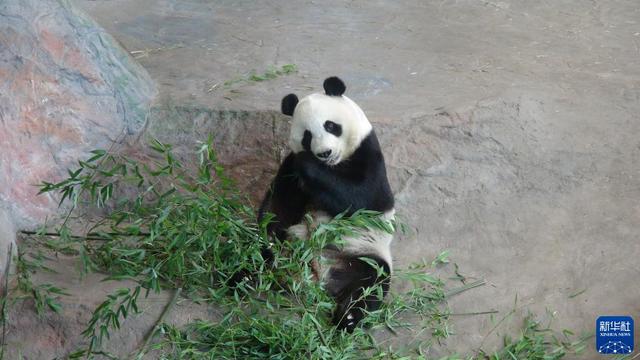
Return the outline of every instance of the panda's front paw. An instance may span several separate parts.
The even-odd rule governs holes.
[[[312,153],[307,151],[297,153],[294,162],[294,167],[303,179],[306,180],[310,177],[314,177],[315,170],[318,165],[318,161]]]
[[[305,222],[290,226],[287,230],[287,235],[288,233],[289,238],[293,238],[297,239],[306,240],[308,237],[309,231],[306,223],[303,223]]]

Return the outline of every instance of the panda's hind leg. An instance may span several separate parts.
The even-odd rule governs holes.
[[[390,266],[386,261],[376,256],[359,255],[341,257],[336,265],[332,267],[328,274],[327,289],[334,298],[337,304],[333,318],[334,323],[338,328],[352,332],[358,324],[368,313],[379,309],[390,287]]]

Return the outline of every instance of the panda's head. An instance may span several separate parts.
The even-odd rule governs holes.
[[[315,93],[302,98],[299,102],[296,94],[289,94],[282,99],[282,114],[293,116],[289,140],[289,146],[294,153],[305,151],[311,152],[320,160],[329,165],[335,165],[350,157],[359,146],[362,141],[371,131],[372,127],[364,113],[358,105],[350,99],[343,95],[346,89],[344,83],[338,77],[330,77],[325,80],[323,86],[326,93]]]

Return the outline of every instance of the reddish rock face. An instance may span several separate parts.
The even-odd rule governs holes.
[[[89,151],[96,148],[109,148],[114,141],[119,142],[139,132],[145,125],[149,106],[156,93],[155,86],[145,70],[131,59],[128,53],[124,50],[92,20],[72,7],[68,2],[52,0],[9,0],[0,5],[0,208],[8,209],[19,228],[32,227],[57,210],[57,200],[44,196],[37,196],[37,184],[44,180],[59,180],[75,162]]]

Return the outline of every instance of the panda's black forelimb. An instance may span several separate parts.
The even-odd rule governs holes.
[[[267,225],[266,229],[268,234],[278,240],[285,240],[287,237],[287,229],[291,226],[301,222],[309,202],[310,198],[302,189],[299,185],[300,180],[298,175],[294,169],[295,154],[290,153],[283,161],[271,185],[268,189],[263,199],[258,211],[257,218],[258,223],[264,221],[268,213],[275,215]],[[241,282],[251,278],[253,274],[252,270],[244,268],[240,268],[228,278],[227,285],[233,288]],[[274,255],[271,249],[265,244],[261,249],[261,255],[266,264],[271,265],[274,259]]]
[[[294,169],[295,154],[291,153],[284,159],[275,178],[266,193],[258,212],[258,222],[262,222],[267,213],[272,213],[277,216],[267,225],[267,232],[282,240],[286,238],[286,230],[291,226],[297,224],[302,221],[305,211],[310,199],[309,195],[301,189],[299,176]]]

